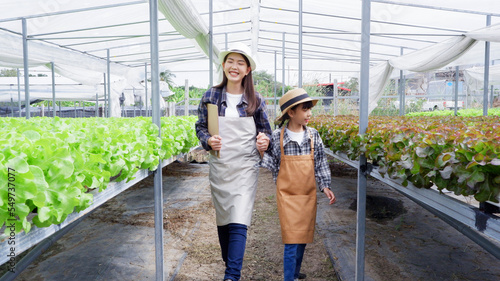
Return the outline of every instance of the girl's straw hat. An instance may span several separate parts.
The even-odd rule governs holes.
[[[219,56],[219,60],[221,64],[224,63],[224,60],[226,56],[230,53],[237,53],[241,54],[247,58],[249,60],[250,64],[251,70],[254,71],[256,67],[256,63],[254,59],[252,57],[250,48],[244,44],[240,42],[239,42],[232,44],[228,50],[220,52]]]
[[[277,121],[283,121],[280,119],[282,119],[289,109],[300,103],[303,103],[308,101],[312,101],[314,107],[318,101],[317,99],[313,99],[309,97],[309,96],[305,90],[301,88],[297,88],[292,90],[291,90],[286,93],[280,98],[279,103],[281,111],[281,115],[277,118]]]

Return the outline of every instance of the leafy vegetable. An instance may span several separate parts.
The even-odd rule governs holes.
[[[22,230],[29,232],[32,223],[39,227],[62,223],[70,213],[80,211],[91,205],[93,197],[88,191],[93,189],[104,190],[110,181],[132,180],[135,173],[140,169],[156,170],[160,159],[166,159],[187,151],[198,143],[194,128],[195,116],[187,117],[165,117],[161,119],[162,125],[161,140],[158,136],[158,127],[151,122],[151,118],[140,117],[132,118],[36,118],[27,119],[9,118],[0,118],[0,224],[15,222],[17,232]],[[27,216],[35,210],[36,214],[30,223]]]
[[[500,190],[500,116],[461,117],[463,116],[436,117],[370,117],[366,134],[362,136],[358,135],[359,127],[357,117],[351,116],[330,116],[324,115],[313,118],[310,124],[318,130],[326,146],[335,152],[345,152],[350,159],[357,159],[362,153],[369,160],[379,165],[379,172],[393,178],[401,179],[404,183],[411,182],[416,186],[422,188],[430,188],[434,183],[439,190],[446,189],[452,191],[458,195],[473,195],[479,202],[490,201],[498,202],[498,197]]]

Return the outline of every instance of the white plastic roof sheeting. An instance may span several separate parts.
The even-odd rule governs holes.
[[[84,84],[100,83],[105,69],[108,49],[111,57],[114,80],[124,80],[138,88],[139,81],[144,80],[144,65],[149,63],[149,6],[147,1],[92,0],[80,1],[58,0],[1,0],[0,8],[0,66],[11,67],[18,65],[23,52],[18,39],[22,32],[21,17],[26,17],[29,48],[30,65],[42,65],[54,60],[57,72]],[[372,0],[370,61],[372,66],[389,61],[395,64],[404,58],[395,59],[402,53],[407,54],[426,48],[437,48],[442,45],[464,37],[482,41],[489,40],[498,42],[500,18],[500,0],[457,0],[453,1],[437,0],[401,0],[397,1]],[[299,0],[213,0],[214,62],[219,50],[225,49],[226,37],[228,42],[242,41],[258,50],[258,70],[265,70],[269,73],[274,74],[276,52],[277,81],[283,81],[282,69],[286,69],[285,84],[296,85],[298,76],[298,42]],[[358,75],[360,64],[361,1],[335,1],[305,0],[303,4],[303,54],[302,75],[304,83],[316,81],[327,82],[331,79],[345,80],[349,77]],[[176,75],[176,83],[182,86],[187,78],[191,86],[206,87],[209,83],[208,41],[209,5],[208,0],[159,0],[160,70],[168,69]],[[480,65],[484,63],[484,43],[471,43],[464,46],[466,52],[444,60],[437,67],[460,65]],[[500,60],[499,43],[491,43],[490,60]],[[491,31],[485,31],[487,14],[491,16]],[[282,65],[283,33],[285,37],[285,64]],[[383,82],[390,73],[386,73],[382,79],[373,79],[371,84],[379,80]],[[424,69],[407,67],[408,71],[419,71]],[[35,45],[41,45],[39,54]],[[48,46],[55,47],[48,52]]]

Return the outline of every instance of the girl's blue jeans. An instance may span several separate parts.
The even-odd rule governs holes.
[[[229,279],[234,281],[238,281],[241,276],[241,272],[246,243],[247,233],[247,226],[242,224],[232,223],[227,225],[221,226],[217,226],[220,246],[221,248],[222,258],[225,263],[226,267],[224,279]]]
[[[307,244],[285,244],[284,251],[284,281],[292,281],[298,278],[306,245]]]

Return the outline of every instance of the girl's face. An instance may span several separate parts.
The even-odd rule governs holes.
[[[299,104],[294,110],[289,110],[288,114],[290,118],[290,122],[291,122],[297,125],[306,126],[312,116],[312,112],[311,107],[307,109],[303,108],[303,104]]]
[[[251,67],[247,65],[247,64],[242,54],[237,53],[231,53],[227,55],[225,62],[221,65],[223,65],[223,70],[227,78],[229,83],[237,83],[241,84],[244,77],[251,71]]]

